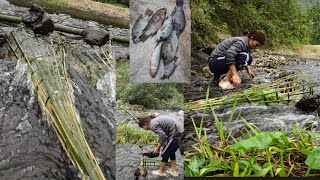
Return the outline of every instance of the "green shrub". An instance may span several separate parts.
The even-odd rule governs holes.
[[[137,104],[145,106],[147,108],[152,108],[156,109],[167,108],[165,109],[172,108],[182,108],[183,102],[183,97],[182,93],[177,89],[179,89],[178,85],[165,84],[161,83],[153,84],[155,83],[132,83],[127,86],[127,88],[120,94],[120,98],[125,102],[132,104]]]
[[[130,143],[138,144],[136,143],[143,144],[153,144],[151,145],[157,144],[157,140],[158,136],[154,133],[151,131],[147,131],[140,128],[140,129],[133,127],[133,125],[127,124],[121,124],[116,127],[116,140],[117,144]]]
[[[129,5],[130,1],[128,0],[93,0],[96,1],[104,3],[111,4],[123,7],[129,7]]]

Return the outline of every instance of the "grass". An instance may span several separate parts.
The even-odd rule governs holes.
[[[128,3],[126,3],[120,0],[93,0],[95,1],[104,3],[108,4],[112,4],[118,6],[128,8],[129,6],[129,0]]]
[[[147,131],[140,128],[139,129],[129,124],[121,124],[116,127],[116,140],[117,144],[129,143],[138,144],[148,144],[152,145],[157,144],[157,135],[151,131]]]
[[[296,124],[292,124],[292,132],[285,132],[284,128],[282,127],[271,132],[261,132],[259,128],[249,123],[239,115],[235,117],[235,111],[236,103],[235,101],[226,127],[223,126],[223,120],[219,120],[216,115],[212,106],[209,106],[214,118],[215,126],[219,134],[219,140],[214,144],[209,143],[206,132],[203,128],[203,118],[198,128],[192,118],[197,141],[197,145],[193,146],[193,150],[185,154],[184,165],[185,168],[184,175],[188,177],[197,176],[224,176],[247,177],[279,177],[312,176],[320,174],[320,152],[319,143],[316,143],[316,138],[320,138],[320,133],[309,131],[305,129],[299,129]],[[237,140],[231,136],[229,129],[230,122],[234,119],[242,119],[246,125],[245,131],[242,132],[243,139]],[[206,104],[208,101],[209,88],[207,89]]]

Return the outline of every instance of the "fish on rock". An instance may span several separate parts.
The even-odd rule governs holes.
[[[156,39],[157,43],[158,41],[162,41],[168,38],[170,35],[172,31],[173,27],[173,17],[171,16],[169,16],[164,22],[162,26],[158,31],[156,35]]]
[[[186,25],[186,21],[185,14],[183,8],[183,2],[184,4],[183,0],[176,0],[176,6],[172,13],[173,19],[173,21],[177,23],[178,25],[179,23],[179,33],[181,33],[184,29]]]
[[[131,32],[133,42],[136,44],[136,43],[140,42],[139,36],[140,37],[142,35],[143,31],[146,27],[148,25],[148,21],[154,12],[151,9],[147,8],[144,16],[141,14],[135,23],[132,28],[132,34]]]
[[[150,74],[153,79],[156,75],[159,68],[161,57],[161,48],[163,44],[163,42],[159,42],[155,47],[151,57],[150,64]]]
[[[168,78],[169,80],[169,78],[174,72],[177,67],[176,62],[178,57],[174,57],[172,61],[168,64],[164,66],[164,73],[161,79],[163,79],[161,80]]]
[[[147,174],[147,171],[144,167],[140,166],[135,170],[134,174],[135,178],[135,180],[138,180],[140,176],[144,177],[147,176],[148,172]]]
[[[178,29],[179,25],[175,23],[173,23],[173,29],[170,35],[164,42],[161,49],[161,56],[163,60],[165,65],[171,62],[176,55],[177,53],[179,42],[179,31]]]
[[[154,36],[161,27],[166,16],[167,9],[165,8],[161,8],[154,13],[150,19],[149,18],[148,24],[144,30],[143,29],[143,34],[138,38],[143,42],[147,40],[149,36]]]

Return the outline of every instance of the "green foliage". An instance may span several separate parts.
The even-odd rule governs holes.
[[[129,143],[140,144],[149,144],[153,145],[157,143],[157,135],[151,131],[147,131],[140,128],[140,129],[137,128],[132,125],[128,124],[121,124],[116,127],[116,140],[117,144]]]
[[[128,0],[93,0],[96,1],[104,3],[111,4],[123,7],[129,7],[129,5],[130,1]]]
[[[119,94],[120,93],[127,87],[128,83],[130,80],[129,63],[127,59],[121,59],[123,60],[119,60],[116,65],[117,66],[116,71],[116,90]]]
[[[197,1],[192,1],[191,7],[192,19],[193,47],[200,49],[205,49],[212,46],[213,43],[217,44],[222,40],[218,38],[221,32],[229,34],[229,33],[233,36],[241,36],[243,29],[247,29],[252,30],[256,28],[260,28],[266,32],[268,40],[266,45],[269,47],[282,47],[287,46],[291,47],[300,44],[309,42],[309,34],[310,30],[308,18],[296,0],[288,0],[284,1],[272,0],[248,0],[227,1],[213,0],[199,0]]]
[[[229,133],[229,128],[230,122],[233,118],[236,104],[234,103],[227,126],[223,128],[223,120],[219,120],[215,114],[213,108],[211,108],[215,123],[216,128],[219,136],[214,144],[209,143],[207,137],[206,130],[202,128],[203,122],[203,118],[197,128],[193,119],[192,120],[197,141],[197,145],[192,146],[194,151],[187,153],[184,158],[184,166],[185,168],[184,175],[188,177],[197,176],[225,176],[248,177],[254,177],[277,176],[281,177],[294,176],[304,176],[315,175],[320,173],[319,169],[320,165],[319,155],[320,149],[315,147],[319,146],[315,138],[320,137],[320,134],[315,132],[304,129],[300,129],[294,124],[292,124],[292,133],[286,133],[283,127],[273,132],[261,132],[257,127],[242,119],[246,125],[245,129],[241,134],[245,139],[238,141],[231,136],[231,130]],[[208,94],[207,92],[206,104],[208,100]],[[234,140],[231,142],[229,141],[230,137]]]
[[[125,102],[127,102],[131,104],[137,104],[145,106],[147,108],[161,109],[162,108],[182,108],[183,101],[183,97],[182,93],[178,91],[178,85],[173,84],[169,84],[157,83],[158,84],[150,83],[130,83],[126,88],[120,95],[120,98]]]
[[[320,44],[320,3],[317,3],[313,8],[309,9],[307,13],[308,14],[308,18],[311,24],[310,29],[310,38],[311,44]]]
[[[177,108],[181,109],[183,104],[182,86],[176,84],[154,83],[129,83],[130,79],[129,64],[128,60],[121,60],[117,62],[116,77],[117,77],[116,88],[117,93],[120,95],[120,99],[125,103],[136,104],[145,106],[147,108],[153,108],[157,109],[166,108],[166,109],[171,108]]]

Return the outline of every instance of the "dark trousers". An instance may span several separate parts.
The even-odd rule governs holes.
[[[162,156],[162,162],[163,162],[167,163],[170,157],[170,160],[176,160],[176,156],[175,153],[178,149],[179,147],[178,140],[175,138],[173,138],[173,139],[169,145],[167,145],[168,147],[166,148],[165,146],[166,150],[162,153],[161,158]]]
[[[219,82],[220,78],[221,75],[225,74],[229,71],[229,67],[227,64],[227,60],[224,58],[226,57],[212,56],[214,57],[209,57],[208,61],[209,65],[209,68],[212,73],[214,73],[214,80],[213,78],[214,83],[215,83]],[[235,58],[235,64],[237,71],[241,70],[244,66],[250,65],[252,61],[252,57],[248,54],[243,52],[241,53],[239,53]]]

